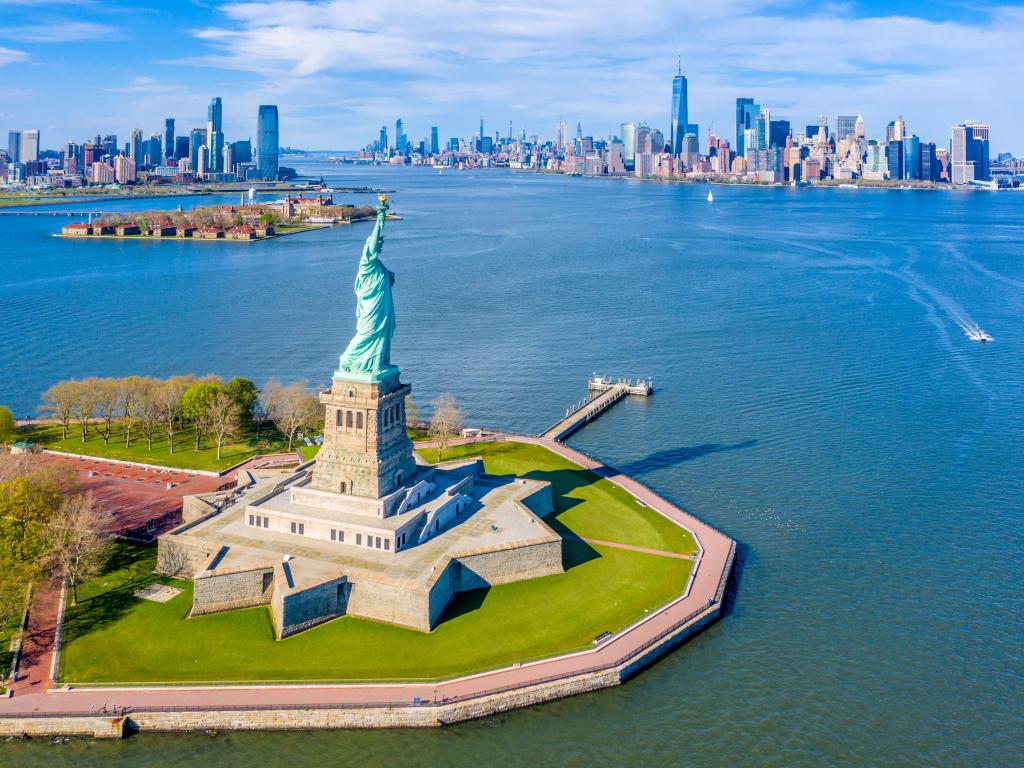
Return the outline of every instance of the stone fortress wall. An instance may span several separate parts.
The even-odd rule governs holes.
[[[293,586],[286,561],[223,570],[217,567],[228,548],[209,549],[186,533],[201,521],[183,524],[160,538],[157,570],[165,575],[194,578],[194,592],[191,616],[269,604],[277,638],[282,638],[345,614],[405,626],[428,632],[437,624],[450,601],[460,592],[563,572],[561,541],[541,518],[552,510],[551,485],[534,481],[519,483],[514,503],[532,517],[538,533],[535,538],[493,548],[454,552],[436,569],[436,575],[424,585],[383,576],[341,573],[316,585]]]

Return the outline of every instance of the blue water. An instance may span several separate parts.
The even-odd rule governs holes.
[[[633,475],[739,540],[741,556],[725,619],[624,687],[436,732],[367,732],[143,736],[118,744],[7,744],[0,751],[19,765],[251,765],[418,764],[1015,766],[1024,762],[1024,600],[1020,586],[1024,541],[1024,195],[715,187],[715,203],[706,203],[707,187],[485,172],[308,165],[336,185],[388,187],[401,222],[388,223],[384,260],[397,274],[398,327],[393,354],[423,408],[440,393],[452,392],[474,423],[539,432],[581,394],[591,372],[654,377],[655,397],[621,404],[570,441]],[[353,328],[351,281],[367,223],[252,244],[73,242],[48,237],[60,219],[0,217],[0,400],[20,415],[33,412],[41,390],[61,377],[196,372],[326,383]],[[996,338],[988,346],[969,341],[958,323],[977,323]]]

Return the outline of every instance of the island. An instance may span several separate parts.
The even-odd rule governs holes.
[[[334,225],[372,219],[375,215],[374,208],[334,203],[333,195],[320,193],[316,196],[289,195],[279,201],[255,202],[242,195],[238,204],[200,207],[190,209],[147,211],[136,214],[112,214],[64,225],[57,236],[78,239],[114,239],[181,240],[215,242],[252,242]]]
[[[0,735],[74,734],[117,739],[131,732],[441,726],[624,683],[722,615],[736,542],[626,475],[563,444],[565,435],[627,395],[649,396],[651,385],[594,377],[596,395],[540,436],[453,428],[435,413],[427,435],[412,415],[411,389],[391,355],[396,311],[392,289],[397,276],[382,263],[388,200],[381,194],[372,229],[355,268],[355,329],[325,387],[302,419],[322,433],[296,454],[289,426],[287,450],[273,457],[252,457],[220,471],[183,470],[136,461],[153,449],[145,408],[140,413],[135,460],[97,459],[111,448],[116,406],[99,417],[78,409],[47,430],[60,434],[62,452],[41,450],[37,461],[60,463],[84,474],[92,492],[110,500],[137,498],[133,511],[177,499],[181,517],[157,530],[148,527],[118,541],[103,566],[84,578],[39,588],[25,626],[34,647],[21,668],[16,661],[8,700],[0,700]],[[175,425],[183,432],[191,419],[198,458],[202,428],[213,433],[218,422],[198,406],[199,395],[229,410],[232,392],[255,394],[248,384],[207,380],[180,382],[176,403],[159,408],[172,457]],[[90,431],[104,430],[91,456],[71,454],[71,418],[78,422],[84,447]]]

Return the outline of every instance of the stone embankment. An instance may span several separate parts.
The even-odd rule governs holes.
[[[187,686],[156,688],[49,689],[29,688],[15,692],[14,699],[0,700],[0,736],[69,734],[116,738],[130,731],[257,730],[337,728],[433,727],[486,716],[620,684],[655,662],[719,616],[735,553],[735,543],[723,534],[668,502],[640,483],[560,443],[544,438],[509,436],[514,440],[539,444],[617,484],[641,502],[693,534],[701,550],[683,594],[614,636],[598,639],[592,649],[437,683],[322,685],[308,684],[218,687]]]

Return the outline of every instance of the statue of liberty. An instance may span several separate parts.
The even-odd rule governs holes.
[[[379,259],[383,244],[383,229],[388,207],[386,195],[378,195],[379,203],[375,227],[365,242],[354,285],[356,300],[356,332],[340,359],[339,369],[335,373],[335,378],[378,381],[399,371],[390,362],[390,346],[395,327],[395,312],[392,294],[394,274],[381,263]]]

